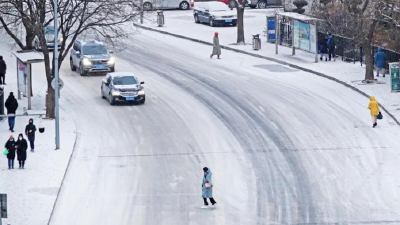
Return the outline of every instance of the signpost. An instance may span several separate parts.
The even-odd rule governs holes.
[[[389,63],[389,69],[391,84],[391,91],[394,92],[400,92],[400,79],[399,75],[400,69],[400,63]]]

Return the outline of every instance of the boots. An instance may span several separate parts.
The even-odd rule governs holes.
[[[373,126],[374,129],[377,125],[377,123],[374,123]]]

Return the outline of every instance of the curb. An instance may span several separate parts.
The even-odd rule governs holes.
[[[67,166],[62,179],[60,186],[58,190],[57,195],[52,208],[47,225],[50,225],[50,223],[54,213],[56,205],[58,201],[59,196],[65,180],[69,167],[70,169],[70,164],[72,160],[72,155],[73,157],[76,148],[76,144],[79,137],[78,134],[77,129],[77,125],[75,120],[73,120],[73,121],[75,125],[75,139],[71,154],[68,161]]]
[[[349,88],[366,97],[369,98],[369,95],[355,87],[334,77],[303,67],[290,63],[284,61],[269,57],[260,55],[255,53],[252,53],[245,51],[222,45],[220,45],[222,49],[233,51],[239,53],[244,54],[258,58],[265,59],[277,63],[284,65],[316,75],[325,78],[343,85],[348,88]],[[212,46],[212,43],[205,41],[193,38],[188,37],[181,35],[159,30],[141,25],[134,23],[134,26],[141,28],[145,30],[156,32],[167,35],[187,40],[207,45]],[[400,121],[383,106],[380,103],[379,105],[383,110],[387,114],[395,121],[398,126],[400,126]]]

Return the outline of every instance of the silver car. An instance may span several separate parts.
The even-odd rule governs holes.
[[[55,33],[54,26],[48,26],[44,28],[44,32],[47,48],[48,49],[50,50],[55,48]],[[39,36],[35,36],[33,45],[34,45],[35,50],[39,51],[42,50],[39,38],[37,37]],[[63,40],[61,36],[62,35],[58,35],[58,49],[60,49]]]
[[[193,6],[194,2],[193,0],[143,0],[143,6],[144,10],[149,11],[155,9],[174,9],[189,10]]]
[[[138,78],[132,73],[128,72],[116,72],[112,73],[108,73],[102,80],[101,89],[101,95],[103,99],[107,99],[112,106],[118,102],[136,103],[143,104],[145,103],[145,91],[143,86],[144,82],[139,82]]]
[[[100,73],[115,72],[115,58],[111,55],[112,51],[108,50],[105,44],[101,42],[93,40],[89,41],[76,40],[70,53],[70,67],[73,72],[79,69],[81,76],[85,76],[89,73]]]

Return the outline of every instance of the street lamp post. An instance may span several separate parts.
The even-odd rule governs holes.
[[[58,60],[59,62],[58,55],[58,0],[54,0],[54,28],[55,32],[54,45],[54,76],[55,82],[56,84],[54,89],[55,93],[55,135],[56,149],[60,149],[60,138],[59,117],[59,71],[58,64],[59,66]]]

